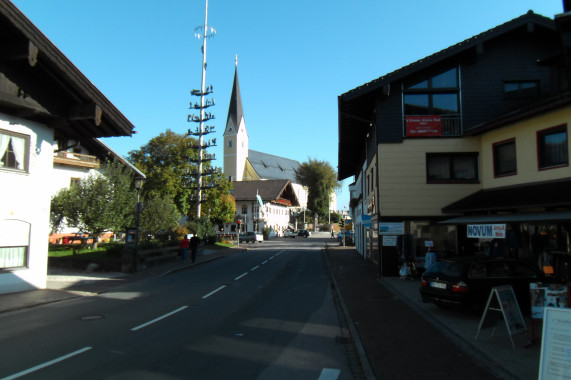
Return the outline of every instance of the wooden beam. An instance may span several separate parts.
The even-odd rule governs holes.
[[[99,105],[91,103],[92,104],[86,104],[73,107],[70,111],[68,115],[68,120],[93,120],[96,126],[100,126],[102,121],[102,109]]]

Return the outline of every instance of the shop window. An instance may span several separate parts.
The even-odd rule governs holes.
[[[564,125],[537,132],[537,140],[538,162],[539,169],[546,169],[568,165],[568,147],[567,126]]]
[[[5,237],[0,248],[0,270],[26,267],[28,263],[29,241],[30,224],[25,222],[14,220],[4,220],[0,222],[0,227]]]
[[[493,144],[493,154],[494,176],[497,177],[503,176],[512,175],[517,173],[516,150],[515,139],[509,140]]]
[[[478,153],[428,153],[426,156],[427,172],[427,183],[476,183],[479,181],[478,158]]]
[[[27,171],[30,146],[29,136],[24,135],[2,130],[0,130],[0,168],[7,169],[11,169],[21,171]]]
[[[539,96],[539,81],[504,81],[504,95],[506,99],[531,99],[535,98]]]

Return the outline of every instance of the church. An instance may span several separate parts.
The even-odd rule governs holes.
[[[256,151],[249,149],[249,139],[246,127],[238,78],[237,60],[227,120],[223,136],[224,140],[223,157],[223,170],[229,181],[233,183],[233,195],[236,201],[236,217],[233,223],[224,227],[225,232],[236,232],[239,220],[241,225],[241,231],[253,231],[262,232],[266,227],[278,236],[282,236],[286,229],[296,230],[304,227],[296,225],[294,213],[303,212],[307,205],[307,189],[296,182],[295,171],[300,165],[298,161]]]

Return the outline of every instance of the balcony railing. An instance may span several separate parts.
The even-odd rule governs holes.
[[[97,157],[90,155],[76,153],[64,151],[54,153],[54,164],[66,165],[71,166],[79,167],[96,168],[100,168],[100,161]]]

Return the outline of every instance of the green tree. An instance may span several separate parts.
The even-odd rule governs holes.
[[[142,210],[140,227],[141,231],[139,236],[144,240],[151,236],[156,236],[162,232],[171,231],[179,225],[180,215],[176,206],[172,199],[166,198],[150,198],[144,201]]]
[[[125,230],[127,226],[133,225],[136,199],[135,191],[132,187],[132,173],[119,162],[115,161],[105,163],[101,174],[92,175],[82,180],[77,184],[65,189],[60,190],[52,199],[51,220],[53,230],[57,230],[64,220],[67,226],[76,228],[80,231],[96,237],[106,231],[116,232]],[[96,238],[93,245],[97,245]]]
[[[197,155],[196,151],[190,148],[191,144],[196,143],[196,140],[184,134],[178,134],[169,130],[152,139],[144,146],[129,153],[129,160],[143,172],[147,175],[143,189],[143,197],[146,201],[155,197],[172,198],[182,216],[194,217],[195,209],[195,202],[191,197],[195,191],[190,189],[193,184],[189,183],[189,179],[196,180],[189,174],[197,171],[197,165],[191,162]],[[207,199],[202,205],[202,209],[214,224],[221,224],[229,222],[233,219],[235,212],[235,206],[229,193],[231,185],[219,170],[215,170],[207,181],[205,175],[202,180],[216,186],[203,192]],[[203,164],[203,173],[212,169],[212,164],[208,161]]]
[[[188,215],[194,204],[191,200],[191,191],[187,179],[190,173],[198,167],[188,159],[196,158],[196,151],[190,148],[191,144],[196,140],[184,134],[178,134],[168,129],[163,133],[152,139],[138,150],[129,151],[128,159],[147,176],[143,189],[143,198],[147,200],[153,198],[172,198],[181,215]]]
[[[325,161],[313,160],[309,157],[309,161],[301,164],[296,171],[296,180],[302,185],[308,187],[308,208],[312,214],[317,214],[321,217],[328,215],[331,194],[342,185],[337,180],[337,174],[329,163]]]
[[[213,224],[221,225],[232,222],[234,219],[236,211],[236,206],[234,198],[229,194],[232,189],[232,183],[228,181],[222,173],[219,170],[210,177],[215,186],[213,188],[208,190],[206,194],[207,198],[202,206],[202,210],[205,216],[209,217]]]

